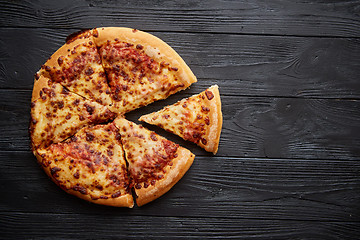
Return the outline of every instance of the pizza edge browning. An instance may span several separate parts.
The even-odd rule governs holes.
[[[182,103],[186,103],[190,99],[196,98],[202,94],[206,95],[203,99],[201,103],[203,107],[209,108],[209,120],[210,124],[205,135],[204,135],[207,140],[206,145],[199,141],[198,145],[206,150],[206,151],[211,152],[215,155],[217,152],[222,128],[222,124],[223,118],[222,120],[221,102],[219,90],[218,85],[214,85],[199,94],[196,94],[188,98],[185,98],[172,105],[170,105],[156,112],[150,113],[142,116],[137,120],[143,121],[149,124],[153,124],[158,125],[152,121],[152,117],[159,115],[163,111],[168,108],[170,108],[176,104]],[[209,100],[206,94],[206,91],[211,91],[212,95]],[[163,127],[165,130],[170,131],[165,127],[164,123]],[[169,123],[165,119],[164,122]]]
[[[125,39],[135,44],[142,44],[145,48],[149,47],[145,53],[159,61],[167,61],[173,66],[179,69],[176,74],[179,76],[179,81],[183,82],[185,86],[181,90],[185,89],[198,80],[184,61],[171,47],[160,39],[150,34],[129,28],[105,28],[106,30],[102,36],[108,38],[112,36],[117,36],[118,32],[123,32],[126,37]],[[171,189],[183,176],[192,165],[195,155],[185,148],[179,147],[178,151],[178,157],[174,159],[174,166],[169,167],[168,172],[165,177],[156,184],[156,186],[150,186],[145,192],[145,189],[137,189],[133,188],[138,196],[136,201],[139,207],[159,197]],[[43,68],[38,71],[35,77],[31,100],[33,102],[40,98],[40,93],[43,88],[51,88],[52,84],[58,84],[64,86],[60,83],[54,82],[49,73],[45,70],[46,66],[51,67],[59,67],[57,60],[59,56],[66,55],[70,49],[77,45],[91,41],[96,42],[95,37],[92,35],[98,28],[87,31],[87,35],[80,35],[80,37],[76,37],[62,46],[48,59]],[[118,206],[133,207],[134,203],[134,199],[131,193],[115,199],[101,199],[93,200],[89,195],[85,195],[71,189],[67,189],[66,192],[80,198],[90,202],[112,206]],[[40,164],[43,158],[37,153],[43,149],[40,147],[36,148],[32,145],[32,151]],[[52,175],[49,169],[42,167],[50,178],[58,185]],[[90,101],[92,100],[72,91],[70,92]],[[123,113],[118,113],[118,116],[123,116]],[[135,32],[137,36],[132,36]],[[155,195],[151,193],[155,191]],[[146,192],[151,192],[150,194]]]
[[[151,34],[138,30],[129,28],[121,27],[102,27],[93,29],[94,42],[99,48],[103,46],[107,41],[111,40],[118,39],[127,43],[131,43],[135,45],[140,45],[144,48],[147,55],[155,60],[159,63],[163,61],[170,63],[171,66],[178,69],[175,75],[179,76],[179,80],[183,82],[184,86],[182,89],[185,89],[191,85],[192,83],[197,82],[197,79],[189,67],[177,52],[169,45],[159,38]]]
[[[195,155],[188,150],[184,148],[179,146],[179,147],[176,153],[178,156],[172,160],[173,165],[166,168],[166,173],[163,179],[157,181],[154,186],[150,185],[148,188],[144,188],[138,189],[134,188],[137,196],[136,201],[137,205],[140,206],[144,205],[158,198],[170,190],[185,174],[188,170],[192,164],[195,157]]]
[[[211,90],[214,95],[214,101],[209,100],[207,97],[204,99],[210,110],[210,126],[209,131],[205,137],[209,140],[206,146],[204,144],[200,142],[200,146],[201,146],[207,151],[211,152],[215,155],[217,153],[222,127],[222,120],[223,122],[221,107],[221,102],[220,95],[218,87],[218,85],[214,85],[209,88],[210,89],[205,90],[205,95],[207,90]]]
[[[131,192],[127,194],[120,196],[116,198],[100,199],[92,199],[90,195],[88,194],[83,194],[78,191],[77,191],[70,189],[65,189],[61,187],[58,183],[57,179],[53,177],[50,169],[43,166],[42,163],[44,159],[39,152],[43,151],[47,151],[44,149],[35,149],[37,150],[33,150],[33,152],[37,159],[38,163],[45,172],[47,175],[53,182],[67,193],[75,196],[82,199],[96,204],[100,204],[109,206],[120,207],[127,207],[132,208],[134,205],[134,200],[132,195]]]

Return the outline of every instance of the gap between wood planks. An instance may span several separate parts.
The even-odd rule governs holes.
[[[347,36],[325,35],[327,36],[312,35],[280,34],[258,33],[250,33],[220,32],[214,31],[210,32],[194,31],[190,31],[170,30],[172,31],[153,29],[145,29],[139,29],[139,30],[150,33],[170,33],[189,34],[193,34],[216,35],[227,35],[244,36],[248,36],[271,37],[285,37],[304,38],[308,38],[331,39],[360,39],[360,36]],[[73,30],[74,32],[87,29],[93,29],[91,28],[85,28],[63,27],[43,27],[23,26],[0,26],[0,29],[33,29],[64,30]]]

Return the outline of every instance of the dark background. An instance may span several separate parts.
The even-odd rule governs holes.
[[[170,1],[0,1],[0,9],[0,239],[185,239],[224,238],[245,239],[359,239],[360,231],[360,1],[272,0],[230,1],[224,0]],[[140,29],[159,37],[173,47],[185,60],[198,78],[198,82],[189,89],[126,115],[131,120],[202,91],[213,84],[220,85],[224,121],[218,154],[213,156],[194,145],[154,127],[146,126],[194,152],[196,156],[193,166],[172,190],[159,199],[140,208],[128,209],[95,205],[67,194],[50,181],[38,165],[29,148],[28,126],[33,75],[52,53],[63,44],[67,35],[81,29],[102,26],[120,26]]]

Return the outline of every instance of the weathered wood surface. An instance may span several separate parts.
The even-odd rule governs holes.
[[[230,1],[224,0],[200,1],[44,1],[5,1],[0,2],[0,161],[0,239],[203,239],[207,238],[232,239],[360,239],[360,217],[360,5],[360,1],[301,1],[279,0]],[[199,81],[189,89],[126,115],[128,119],[135,121],[140,115],[154,111],[203,90],[213,84],[220,86],[224,119],[219,151],[215,157],[200,148],[154,126],[145,126],[188,148],[197,155],[193,165],[181,181],[169,192],[157,200],[140,208],[128,209],[108,207],[89,203],[69,195],[52,183],[36,162],[29,148],[28,126],[33,75],[52,53],[63,44],[67,35],[82,28],[90,28],[100,26],[126,26],[148,31],[166,41],[180,54],[193,70]]]
[[[148,1],[144,0],[138,1],[90,1],[82,0],[75,3],[71,0],[55,1],[42,0],[38,1],[11,1],[7,0],[0,3],[0,25],[8,27],[71,28],[89,28],[101,26],[127,26],[148,31],[184,32],[225,33],[281,35],[329,36],[346,37],[360,37],[360,19],[359,15],[360,3],[352,0],[344,1],[302,1],[283,0],[265,1],[261,0],[245,1],[214,0],[210,1],[197,0],[193,1]]]
[[[360,39],[288,37],[270,36],[243,36],[228,34],[164,33],[156,32],[152,33],[170,44],[184,58],[200,81],[192,87],[194,93],[215,83],[221,85],[221,94],[227,95],[264,96],[281,96],[311,98],[352,98],[360,99],[360,84],[359,77],[360,59]],[[0,87],[9,88],[32,89],[32,79],[34,74],[40,67],[64,42],[67,35],[77,30],[75,29],[44,29],[0,28]]]

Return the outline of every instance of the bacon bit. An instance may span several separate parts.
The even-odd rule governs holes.
[[[136,189],[141,189],[142,188],[141,184],[137,183],[135,186]]]
[[[208,107],[204,106],[202,106],[202,111],[205,112],[209,112],[210,110]]]
[[[202,116],[198,114],[197,115],[197,119],[202,119]]]
[[[149,185],[146,181],[144,184],[144,188],[147,188]]]
[[[64,118],[67,120],[69,120],[71,118],[71,114],[70,113]]]
[[[150,137],[153,141],[157,141],[159,139],[157,138],[155,133],[151,132]]]
[[[178,71],[178,68],[176,67],[171,67],[170,69],[174,71]]]
[[[58,177],[58,176],[57,172],[62,170],[60,169],[62,168],[56,167],[54,167],[50,169],[51,175],[56,176],[54,177]]]
[[[95,107],[91,106],[86,103],[83,105],[86,107],[86,111],[91,115],[94,113]]]
[[[101,199],[108,199],[108,197],[106,196],[101,195],[100,198]]]
[[[214,97],[213,93],[211,91],[207,90],[205,92],[206,96],[208,99],[209,100],[213,99]]]
[[[95,135],[93,133],[89,132],[87,132],[86,135],[86,140],[89,142],[93,141],[95,137]]]
[[[185,103],[181,106],[184,108],[188,107],[187,106],[187,104]]]
[[[205,116],[205,120],[204,118],[206,124],[209,125],[210,124],[210,120],[208,116],[206,118]]]
[[[120,196],[121,196],[121,192],[119,191],[111,195],[112,198],[116,198]]]
[[[205,146],[207,144],[207,140],[203,138],[202,137],[201,141]]]
[[[59,66],[61,66],[63,62],[63,58],[61,56],[58,58],[58,62]]]
[[[80,193],[85,195],[86,193],[87,195],[87,189],[83,187],[78,184],[72,188],[74,191],[79,191]]]
[[[103,186],[99,184],[94,187],[98,188],[96,189],[103,190]]]
[[[144,48],[141,44],[137,44],[136,47],[136,49],[142,50]]]
[[[84,121],[85,119],[86,118],[82,115],[80,115],[79,118],[80,121]]]
[[[153,178],[153,181],[152,179],[150,183],[153,187],[154,186],[156,182]]]
[[[133,34],[134,33],[138,31],[137,29],[132,29]]]
[[[86,71],[85,69],[85,74],[88,76],[92,75],[94,72],[94,71],[90,66]]]
[[[167,119],[171,116],[169,114],[165,114],[161,116],[164,118]]]
[[[78,171],[77,172],[73,174],[73,175],[75,179],[79,179],[80,175]]]
[[[79,98],[78,100],[77,98],[76,101],[75,99],[73,103],[71,103],[75,106],[78,106],[80,102]]]

